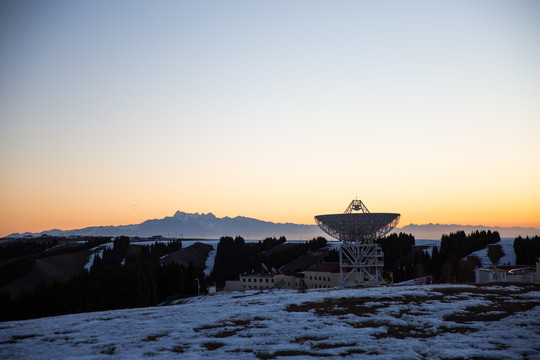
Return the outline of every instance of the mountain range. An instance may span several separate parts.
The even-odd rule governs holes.
[[[309,225],[289,223],[277,223],[239,216],[233,218],[229,217],[220,218],[211,213],[189,213],[178,211],[173,216],[160,219],[147,220],[139,224],[112,226],[96,226],[70,230],[62,230],[56,229],[35,233],[15,233],[6,237],[31,237],[40,236],[45,234],[53,236],[137,236],[141,237],[158,236],[181,238],[197,238],[216,239],[226,235],[233,236],[239,235],[247,239],[261,239],[271,236],[283,236],[291,240],[306,240],[318,236],[327,236],[315,225]],[[395,228],[392,232],[400,232],[411,233],[418,239],[440,239],[442,234],[463,230],[468,233],[477,230],[485,230],[498,231],[503,238],[508,237],[540,235],[540,229],[529,227],[490,227],[479,225],[475,226],[469,225],[424,224],[420,225],[410,224],[399,228]]]

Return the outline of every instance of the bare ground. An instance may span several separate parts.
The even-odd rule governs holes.
[[[171,253],[166,256],[164,260],[165,264],[169,264],[171,262],[175,262],[179,264],[183,265],[187,267],[191,262],[194,265],[203,269],[206,267],[205,263],[210,251],[214,249],[211,245],[202,243],[197,241],[196,243],[184,249]]]
[[[55,280],[66,281],[82,272],[90,254],[89,250],[47,257],[35,260],[35,265],[29,272],[7,285],[1,288],[0,291],[14,296],[18,295],[21,291],[25,290],[29,291],[33,289],[41,282],[51,282]]]

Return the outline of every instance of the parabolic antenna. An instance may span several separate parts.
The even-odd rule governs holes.
[[[400,214],[394,213],[370,213],[365,206],[360,200],[353,200],[347,209],[344,214],[338,214],[318,215],[314,217],[317,224],[324,232],[340,241],[349,242],[372,242],[381,237],[389,233],[398,223],[400,218]],[[353,213],[354,210],[363,212]]]
[[[376,240],[388,234],[399,222],[400,214],[396,213],[370,213],[361,200],[353,200],[343,214],[315,215],[315,222],[324,232],[342,242],[340,249],[340,282],[342,286],[358,284],[367,282],[372,284],[383,282],[382,275],[382,269],[384,262],[382,251]]]

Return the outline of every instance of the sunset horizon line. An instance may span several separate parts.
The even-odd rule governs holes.
[[[109,227],[115,227],[134,226],[139,225],[147,221],[158,220],[162,220],[166,218],[174,218],[177,213],[182,213],[188,215],[206,216],[211,215],[218,219],[223,219],[228,218],[232,219],[239,218],[246,218],[274,224],[287,224],[307,226],[317,226],[315,222],[311,223],[290,221],[270,220],[266,218],[243,215],[226,215],[220,216],[211,211],[206,212],[202,211],[187,212],[189,211],[176,210],[173,214],[162,217],[151,217],[141,220],[133,220],[132,222],[99,224],[68,227],[56,226],[48,228],[44,230],[30,230],[8,231],[1,237],[6,238],[17,234],[21,235],[28,234],[39,234],[51,231],[63,231],[67,232],[81,230],[90,228]],[[407,221],[406,223],[397,225],[394,229],[402,229],[411,226],[438,226],[451,227],[478,228],[522,229],[535,230],[540,231],[539,225],[518,224],[502,225],[497,224],[467,223],[430,221],[422,222]]]

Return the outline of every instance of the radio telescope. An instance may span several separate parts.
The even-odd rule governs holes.
[[[399,222],[400,214],[394,213],[370,213],[361,200],[353,200],[343,214],[316,215],[315,220],[318,226],[327,234],[341,242],[340,249],[340,286],[367,284],[379,284],[385,282],[382,277],[382,270],[384,263],[384,256],[381,247],[376,241],[390,232]]]

